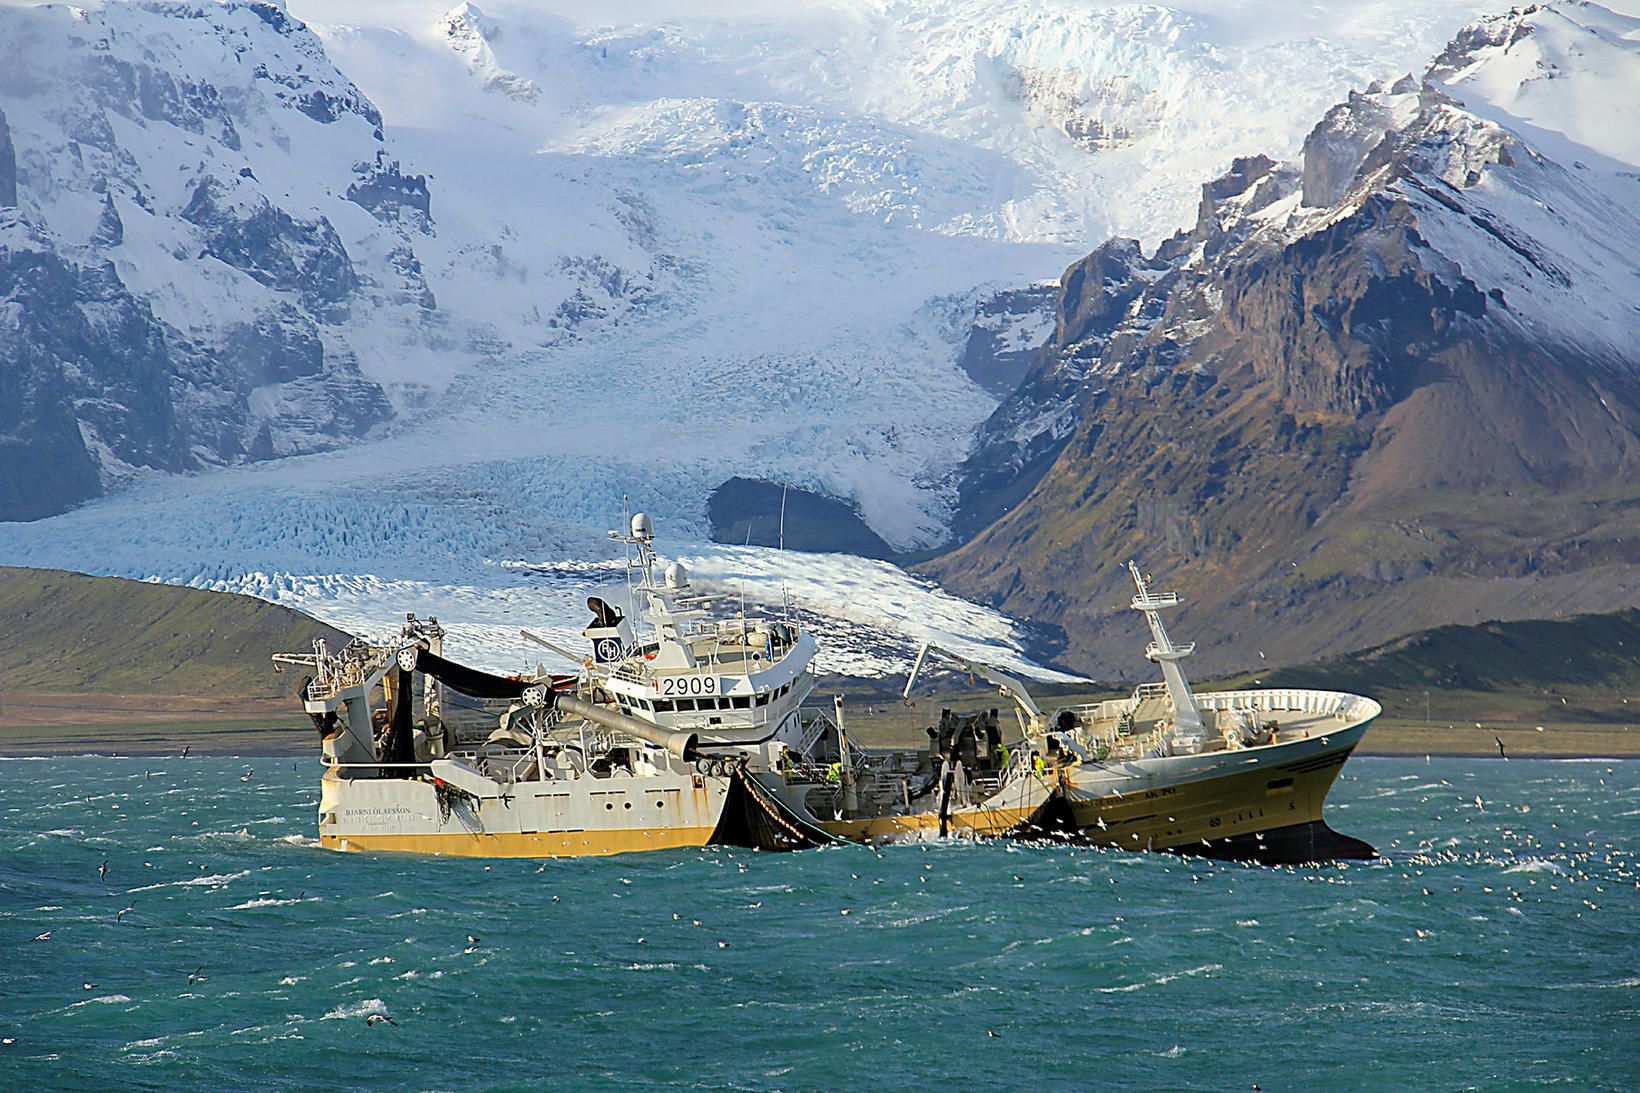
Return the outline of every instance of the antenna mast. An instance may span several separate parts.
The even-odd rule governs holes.
[[[1195,653],[1195,643],[1174,646],[1159,615],[1161,610],[1179,604],[1179,597],[1175,592],[1155,593],[1150,591],[1147,578],[1131,559],[1127,566],[1138,590],[1129,606],[1144,614],[1154,639],[1145,650],[1147,658],[1158,664],[1174,707],[1174,731],[1171,738],[1180,751],[1198,752],[1205,742],[1201,713],[1179,664],[1180,660]]]
[[[778,529],[778,555],[780,563],[782,590],[783,621],[790,624],[791,612],[790,599],[786,581],[786,572],[784,562],[784,521],[786,506],[787,485],[783,484]]]

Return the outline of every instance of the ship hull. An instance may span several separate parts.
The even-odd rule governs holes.
[[[940,818],[934,811],[856,820],[820,821],[817,826],[839,838],[855,842],[889,842],[897,840],[938,837],[940,833]],[[988,807],[955,809],[947,818],[945,835],[957,838],[990,838],[1010,835],[1027,823],[1035,812],[1035,807]]]
[[[1014,780],[994,797],[974,805],[952,808],[943,820],[934,810],[867,818],[806,820],[840,841],[875,842],[930,838],[1056,837],[1127,850],[1161,851],[1276,864],[1375,856],[1371,846],[1332,831],[1321,817],[1326,794],[1369,724],[1364,722],[1332,733],[1284,744],[1201,755],[1084,763]],[[485,857],[569,857],[706,846],[721,839],[728,784],[722,779],[673,774],[652,778],[517,784],[505,795],[440,802],[438,790],[427,781],[393,778],[350,779],[327,773],[321,800],[320,842],[326,849]]]
[[[320,806],[320,845],[333,850],[392,852],[481,857],[547,857],[600,856],[626,852],[706,846],[718,828],[727,792],[723,780],[689,775],[517,783],[494,795],[468,795],[441,803],[439,790],[430,781],[400,778],[344,778],[331,771],[323,779]]]
[[[1331,831],[1321,817],[1325,800],[1343,765],[1370,724],[1362,722],[1323,736],[1281,745],[1215,753],[1210,757],[1185,756],[1107,764],[1084,764],[1064,783],[1070,822],[1080,837],[1096,845],[1275,863],[1375,857],[1371,846]]]
[[[1334,832],[1321,817],[1325,799],[1339,772],[1368,726],[1365,722],[1322,737],[1245,750],[1114,763],[1090,763],[1019,781],[980,806],[953,810],[946,820],[946,834],[953,837],[1042,837],[1128,850],[1159,851],[1274,864],[1373,858],[1377,853],[1365,842]],[[889,841],[938,835],[941,821],[936,813],[924,812],[862,820],[823,821],[818,825],[835,836],[853,841]]]

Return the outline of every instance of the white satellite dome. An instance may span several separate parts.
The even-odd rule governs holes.
[[[652,540],[654,536],[654,527],[651,519],[646,513],[640,512],[633,515],[631,522],[631,533],[633,538],[644,540]]]
[[[664,573],[665,582],[668,587],[676,589],[688,587],[688,572],[682,564],[677,562],[673,562],[666,566]]]

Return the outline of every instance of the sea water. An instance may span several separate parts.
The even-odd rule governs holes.
[[[334,854],[315,846],[315,762],[266,758],[73,758],[0,762],[0,1070],[17,1089],[645,1089],[668,1084],[698,1089],[1631,1089],[1640,1087],[1640,762],[1353,759],[1328,804],[1331,824],[1380,847],[1383,862],[1272,868],[1062,846],[948,842],[775,854],[725,848],[545,862]]]

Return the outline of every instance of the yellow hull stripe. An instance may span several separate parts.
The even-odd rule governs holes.
[[[713,833],[714,827],[682,827],[678,828],[626,829],[526,833],[512,832],[479,833],[457,832],[430,834],[360,834],[343,836],[321,833],[320,845],[332,850],[405,852],[434,855],[486,857],[547,857],[596,856],[635,851],[705,846]]]
[[[936,813],[918,813],[904,816],[888,816],[862,820],[822,821],[818,826],[832,835],[855,841],[863,841],[939,832],[939,821]],[[1012,831],[1028,818],[1032,809],[965,809],[951,813],[948,822],[948,835],[959,837],[997,837]]]

